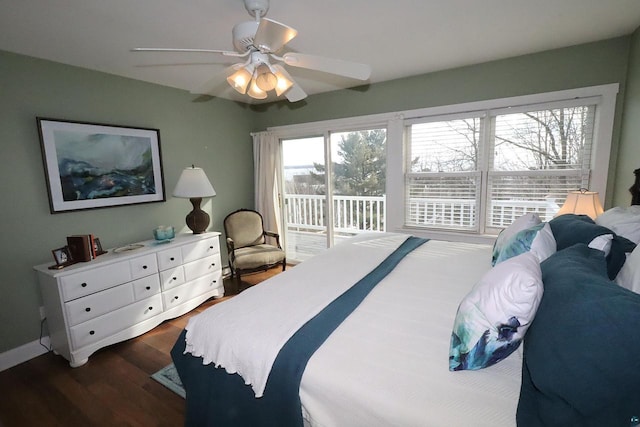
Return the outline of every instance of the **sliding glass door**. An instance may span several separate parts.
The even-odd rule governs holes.
[[[297,139],[283,140],[282,144],[284,193],[283,223],[284,225],[287,259],[293,261],[302,261],[311,257],[327,247],[326,185],[324,177],[325,161],[325,146],[324,137],[310,137]]]
[[[386,129],[372,129],[330,133],[324,136],[282,140],[284,193],[284,209],[285,239],[288,259],[302,261],[337,243],[361,233],[385,231],[386,194]]]

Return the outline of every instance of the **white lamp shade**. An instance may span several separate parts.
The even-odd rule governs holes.
[[[173,197],[188,198],[214,197],[216,193],[212,185],[208,179],[202,168],[192,166],[184,169],[177,183],[173,193]]]
[[[557,213],[556,216],[567,214],[588,215],[591,219],[595,219],[598,216],[603,213],[603,208],[599,198],[598,192],[594,192],[579,190],[581,191],[573,191],[568,193],[566,200],[564,204]]]

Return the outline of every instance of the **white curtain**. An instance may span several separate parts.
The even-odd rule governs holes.
[[[279,139],[270,132],[266,132],[253,133],[254,167],[255,209],[262,214],[264,221],[264,225],[266,230],[277,232],[282,236],[281,227],[281,197],[278,176],[282,168],[280,150],[280,144]]]

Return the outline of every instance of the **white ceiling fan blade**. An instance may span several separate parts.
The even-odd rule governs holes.
[[[238,69],[238,67],[244,64],[235,64],[231,66],[226,68],[221,72],[217,73],[210,79],[195,89],[189,92],[193,94],[204,95],[216,95],[225,88],[229,86],[226,80],[227,76]]]
[[[254,37],[254,45],[260,50],[264,52],[276,52],[282,48],[285,44],[294,38],[297,34],[296,30],[286,25],[270,19],[264,18],[260,20],[258,28]]]
[[[285,97],[291,102],[296,102],[306,98],[308,96],[307,95],[301,88],[298,84],[294,82],[294,85],[285,93]]]
[[[274,64],[273,67],[279,72],[283,74],[286,78],[290,80],[293,84],[283,95],[291,102],[296,102],[301,100],[307,97],[307,95],[291,76],[285,69],[285,68],[278,64]]]
[[[241,54],[237,52],[221,50],[209,49],[200,49],[178,48],[134,48],[130,50],[133,52],[166,52],[201,53],[212,53],[221,54],[227,56],[235,56],[239,57],[248,55],[245,53]]]
[[[282,59],[287,65],[314,70],[320,71],[361,80],[368,80],[371,74],[371,68],[368,64],[363,64],[347,61],[292,52],[290,52],[283,55]]]

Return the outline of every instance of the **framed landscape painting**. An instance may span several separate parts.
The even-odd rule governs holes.
[[[165,196],[161,157],[159,131],[155,129],[138,128],[40,118],[37,119],[50,204],[51,213],[143,203],[165,201]]]

